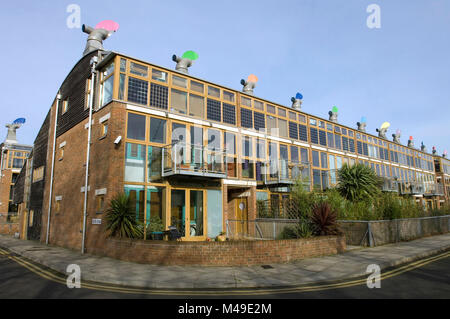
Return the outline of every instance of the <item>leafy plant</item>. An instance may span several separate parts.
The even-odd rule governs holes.
[[[258,218],[272,218],[273,216],[269,210],[267,201],[265,200],[257,200],[256,203],[256,208],[258,216]]]
[[[345,198],[351,201],[372,200],[380,193],[380,186],[381,180],[371,168],[365,165],[359,163],[351,166],[344,164],[338,171],[338,176],[339,182],[337,188],[340,194]]]
[[[284,227],[282,231],[278,237],[278,239],[287,239],[308,238],[314,235],[314,229],[312,224],[310,220],[305,219],[301,219],[295,226],[288,226]]]
[[[136,214],[134,209],[132,206],[132,202],[129,196],[124,193],[118,193],[110,202],[110,206],[106,212],[106,230],[109,231],[109,236],[122,238],[126,237],[131,238],[143,238],[143,226],[140,222],[136,220]]]
[[[336,211],[331,208],[330,204],[326,202],[322,202],[314,206],[312,213],[311,220],[315,227],[315,234],[320,236],[327,235],[336,235],[340,234],[340,232],[337,221],[337,215]]]
[[[164,231],[164,228],[163,223],[160,217],[158,216],[151,216],[149,220],[149,223],[147,227],[147,233],[156,232],[160,232]]]

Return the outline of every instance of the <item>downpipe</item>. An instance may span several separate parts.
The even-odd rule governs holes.
[[[87,148],[86,163],[85,179],[84,196],[83,220],[82,241],[81,253],[84,254],[85,252],[86,227],[87,213],[88,186],[89,176],[89,168],[90,154],[91,138],[92,122],[93,104],[94,90],[95,74],[95,70],[98,60],[99,59],[95,56],[90,60],[91,68],[91,83],[90,92],[91,96],[89,102],[89,111],[88,134]]]

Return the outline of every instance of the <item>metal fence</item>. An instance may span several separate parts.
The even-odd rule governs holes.
[[[446,233],[450,231],[450,215],[441,216],[388,220],[358,221],[338,221],[341,229],[345,235],[347,245],[368,246],[372,247],[392,243],[403,241],[407,241],[423,237]],[[273,240],[278,238],[285,227],[297,225],[298,219],[270,218],[263,218],[252,220],[226,220],[226,229],[227,237],[231,239],[250,240]]]
[[[226,229],[227,237],[231,239],[252,240],[272,240],[277,239],[283,230],[287,226],[291,226],[295,225],[299,221],[292,219],[277,219],[270,218],[266,219],[244,220],[226,220]]]
[[[450,214],[443,216],[415,218],[389,220],[359,221],[339,221],[340,226],[346,237],[346,244],[351,245],[370,246],[370,247],[403,241],[407,241],[423,237],[441,234],[449,232],[450,228]]]

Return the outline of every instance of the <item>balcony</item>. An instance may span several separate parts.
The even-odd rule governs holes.
[[[227,171],[226,154],[224,150],[211,149],[206,146],[181,143],[176,143],[164,146],[163,148],[162,157],[162,177],[179,176],[196,176],[216,179],[227,178]]]
[[[381,187],[382,191],[387,192],[398,192],[399,190],[398,181],[395,180],[390,178],[383,177]]]
[[[443,196],[444,194],[444,189],[442,184],[434,183],[424,183],[424,195],[429,196]]]
[[[309,182],[310,170],[309,163],[303,163],[291,162],[287,160],[272,160],[267,162],[262,173],[264,177],[263,180],[266,185],[291,185],[295,184],[298,179],[306,179],[309,186]]]

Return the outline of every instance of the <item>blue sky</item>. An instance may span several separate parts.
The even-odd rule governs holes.
[[[105,48],[116,51],[169,68],[175,68],[170,56],[189,50],[197,51],[200,57],[190,69],[192,75],[223,85],[240,90],[239,80],[252,73],[260,78],[254,95],[285,105],[290,105],[290,97],[300,91],[304,96],[302,108],[305,112],[326,118],[329,110],[335,105],[339,107],[339,122],[354,128],[362,116],[367,117],[367,130],[371,133],[385,121],[391,122],[388,137],[398,129],[402,131],[401,143],[405,144],[412,134],[417,148],[423,140],[429,151],[435,145],[441,155],[444,150],[450,150],[450,0],[424,0],[408,1],[366,0],[228,1],[195,0],[148,1],[16,1],[1,3],[0,25],[4,32],[1,51],[2,69],[0,102],[2,126],[19,117],[26,117],[27,122],[18,132],[18,140],[23,143],[32,143],[65,76],[82,55],[87,35],[66,25],[67,14],[66,9],[69,4],[78,4],[81,9],[81,22],[93,26],[104,19],[112,19],[120,23],[120,30],[104,43]],[[381,9],[381,29],[369,29],[365,23],[369,14],[365,11],[369,4],[378,4]],[[6,135],[6,127],[0,137],[2,141]]]

